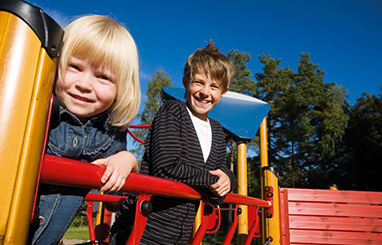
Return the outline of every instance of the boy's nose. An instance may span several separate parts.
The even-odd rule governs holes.
[[[201,90],[201,93],[207,96],[209,95],[210,91],[209,87],[208,86],[204,86]]]

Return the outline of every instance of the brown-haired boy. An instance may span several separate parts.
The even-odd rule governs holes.
[[[184,69],[183,84],[186,90],[186,103],[176,100],[168,100],[157,112],[145,143],[145,152],[142,163],[141,173],[181,182],[187,184],[201,192],[212,203],[219,203],[223,201],[224,197],[232,188],[235,182],[234,176],[226,165],[226,144],[224,134],[221,125],[216,121],[208,117],[208,113],[219,103],[221,97],[228,89],[228,85],[232,75],[232,65],[227,56],[223,55],[210,41],[206,48],[198,49],[187,59]],[[153,207],[153,211],[148,217],[146,228],[141,240],[141,244],[186,244],[191,233],[195,216],[199,205],[198,201],[153,196],[151,200]],[[127,212],[121,211],[113,228],[111,243],[122,244],[127,237],[128,231],[131,227],[132,220],[127,220]]]

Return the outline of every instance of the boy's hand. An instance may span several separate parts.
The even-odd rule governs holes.
[[[118,191],[122,188],[130,172],[135,172],[138,170],[138,166],[137,161],[135,157],[131,152],[123,151],[103,159],[98,159],[92,163],[94,164],[106,166],[106,169],[101,179],[102,186],[101,191],[109,192]]]
[[[222,197],[226,195],[230,190],[231,185],[229,177],[222,171],[222,170],[218,169],[217,170],[209,171],[210,174],[219,177],[218,181],[210,186],[209,188],[211,192],[220,197]]]

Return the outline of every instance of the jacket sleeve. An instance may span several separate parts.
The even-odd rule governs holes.
[[[187,159],[182,154],[182,142],[191,140],[181,135],[181,127],[183,126],[184,120],[181,108],[181,104],[177,103],[166,103],[158,112],[155,117],[146,142],[146,152],[143,160],[149,163],[149,174],[159,177],[173,180],[181,182],[197,188],[207,188],[219,179],[215,176],[211,175],[208,170],[196,166],[192,159]]]
[[[218,153],[217,155],[218,157],[215,170],[216,169],[220,169],[226,174],[230,180],[231,188],[230,187],[230,192],[234,191],[236,187],[237,183],[236,179],[233,173],[229,168],[227,165],[226,160],[226,145],[224,137],[223,129],[222,129],[220,124],[218,122],[218,125],[214,125],[219,128],[217,137],[218,137],[219,146],[218,147]],[[214,205],[219,205],[224,201],[225,197],[219,197],[213,194],[211,191],[207,190],[206,192],[207,198],[210,203]]]

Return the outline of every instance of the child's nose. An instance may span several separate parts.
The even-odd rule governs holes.
[[[210,88],[207,86],[203,86],[201,90],[201,93],[205,95],[209,95],[210,91]]]
[[[92,90],[92,86],[93,80],[92,82],[92,77],[93,76],[84,74],[83,76],[79,77],[77,82],[76,85],[79,90],[84,91],[90,91]]]

